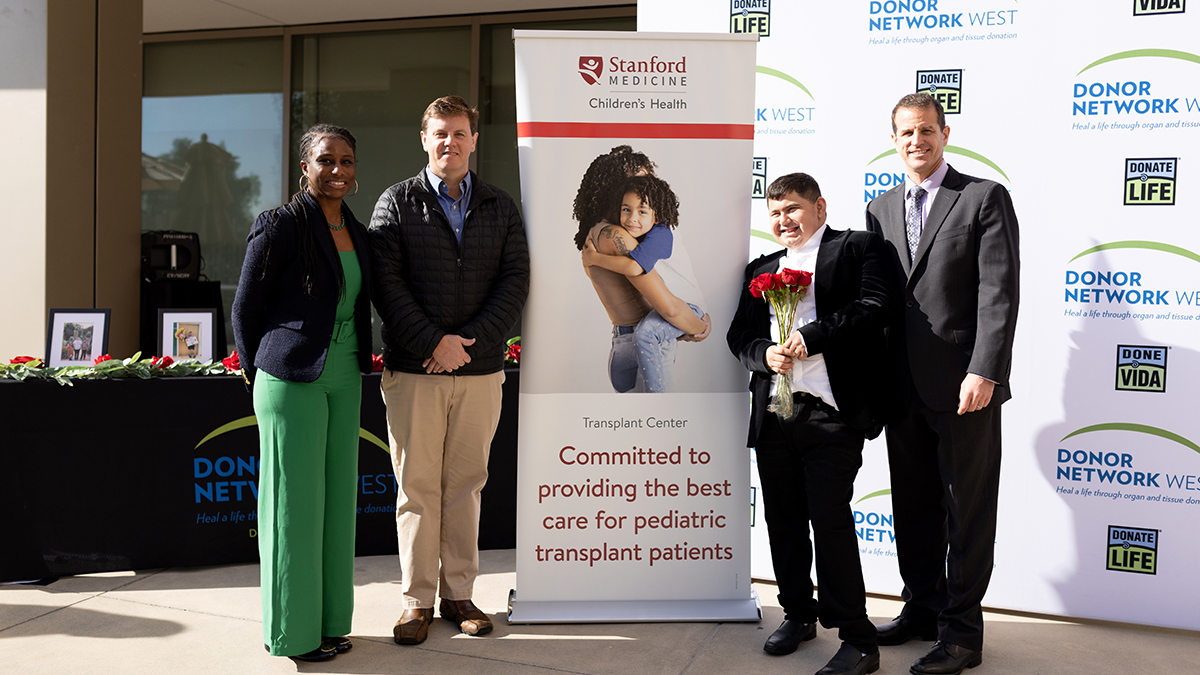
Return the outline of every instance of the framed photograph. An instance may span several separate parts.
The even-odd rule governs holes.
[[[61,309],[51,308],[49,314],[45,362],[48,367],[57,367],[73,365],[92,365],[96,356],[107,353],[111,309]]]
[[[186,360],[207,361],[214,358],[214,330],[216,322],[216,309],[159,309],[158,333],[160,337],[160,347],[159,356],[169,356],[176,361]]]

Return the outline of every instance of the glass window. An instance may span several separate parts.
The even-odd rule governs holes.
[[[256,214],[279,205],[282,193],[283,49],[282,37],[146,44],[144,51],[142,138],[142,231],[169,230],[198,233],[204,262],[202,273],[208,280],[219,282],[226,322],[225,345],[218,338],[218,350],[226,353],[234,347],[229,315],[245,251],[245,238]]]
[[[477,152],[478,172],[484,180],[505,190],[521,203],[516,121],[515,56],[512,35],[513,29],[615,31],[636,31],[636,16],[624,17],[541,22],[512,23],[485,25],[481,31],[480,64],[480,134]]]
[[[388,187],[417,174],[427,162],[419,137],[421,115],[432,100],[450,94],[470,98],[471,54],[471,29],[466,26],[443,28],[302,36],[294,39],[292,81],[290,191],[294,193],[300,173],[297,145],[305,130],[316,123],[332,123],[349,129],[356,139],[358,194],[345,200],[358,219],[366,225],[379,195]]]

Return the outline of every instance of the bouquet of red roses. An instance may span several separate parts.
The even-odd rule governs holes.
[[[778,273],[764,273],[753,279],[748,287],[753,296],[769,302],[775,313],[778,327],[778,342],[781,344],[786,341],[792,330],[797,306],[806,293],[812,282],[812,272],[784,269]],[[795,413],[792,395],[791,371],[782,374],[776,373],[773,377],[772,400],[767,409],[784,420],[790,419]]]

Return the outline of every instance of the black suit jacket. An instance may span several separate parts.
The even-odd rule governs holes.
[[[295,218],[284,208],[264,212],[256,220],[248,237],[247,250],[232,310],[232,320],[240,362],[248,380],[252,380],[256,370],[260,368],[281,379],[297,382],[313,382],[321,375],[332,337],[342,269],[337,250],[323,214],[313,199],[306,194],[302,198],[306,219]],[[372,341],[370,305],[370,262],[365,228],[343,202],[342,211],[354,245],[363,280],[362,288],[355,302],[355,323],[360,371],[370,374]],[[305,271],[301,255],[301,237],[310,235],[315,237],[317,249],[311,296],[303,290]]]
[[[932,409],[946,413],[957,409],[961,383],[969,371],[997,383],[991,402],[998,404],[1010,399],[1009,376],[1018,305],[1019,249],[1017,220],[1008,191],[995,182],[964,175],[950,167],[930,209],[914,261],[910,265],[904,211],[904,183],[870,202],[866,213],[867,229],[883,236],[901,268],[901,284],[905,287],[903,329],[888,332],[899,371],[907,374],[923,402]]]
[[[895,381],[884,341],[884,328],[900,316],[900,292],[895,264],[882,239],[869,232],[826,228],[820,244],[812,282],[816,293],[817,320],[799,328],[810,355],[823,354],[840,418],[873,439],[896,409]],[[754,399],[747,446],[756,446],[769,401],[772,372],[765,363],[766,349],[776,343],[777,336],[771,334],[770,313],[766,299],[751,296],[749,282],[759,274],[776,272],[784,250],[757,259],[747,266],[739,305],[726,337],[731,351],[751,373],[750,390]]]

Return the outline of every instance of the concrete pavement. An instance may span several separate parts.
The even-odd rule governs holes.
[[[761,645],[782,619],[772,584],[756,584],[765,615],[762,623],[508,625],[505,620],[508,591],[515,586],[514,550],[482,552],[475,602],[494,618],[495,631],[481,639],[461,635],[447,622],[436,618],[425,644],[405,648],[393,643],[390,630],[400,614],[397,561],[391,556],[363,557],[356,560],[356,605],[352,651],[325,663],[305,664],[267,655],[262,646],[257,565],[186,568],[67,577],[45,586],[0,585],[0,673],[18,675],[64,675],[102,673],[129,675],[207,675],[308,672],[358,674],[460,673],[640,675],[644,674],[815,673],[838,649],[836,633],[822,629],[795,654],[778,658],[763,653]],[[1063,675],[1190,672],[1200,663],[1200,633],[1093,622],[1084,623],[989,612],[983,665],[970,675],[1053,673]],[[882,649],[881,674],[902,674],[932,643],[915,642]],[[869,598],[868,610],[876,624],[894,617],[901,606],[896,600]]]

